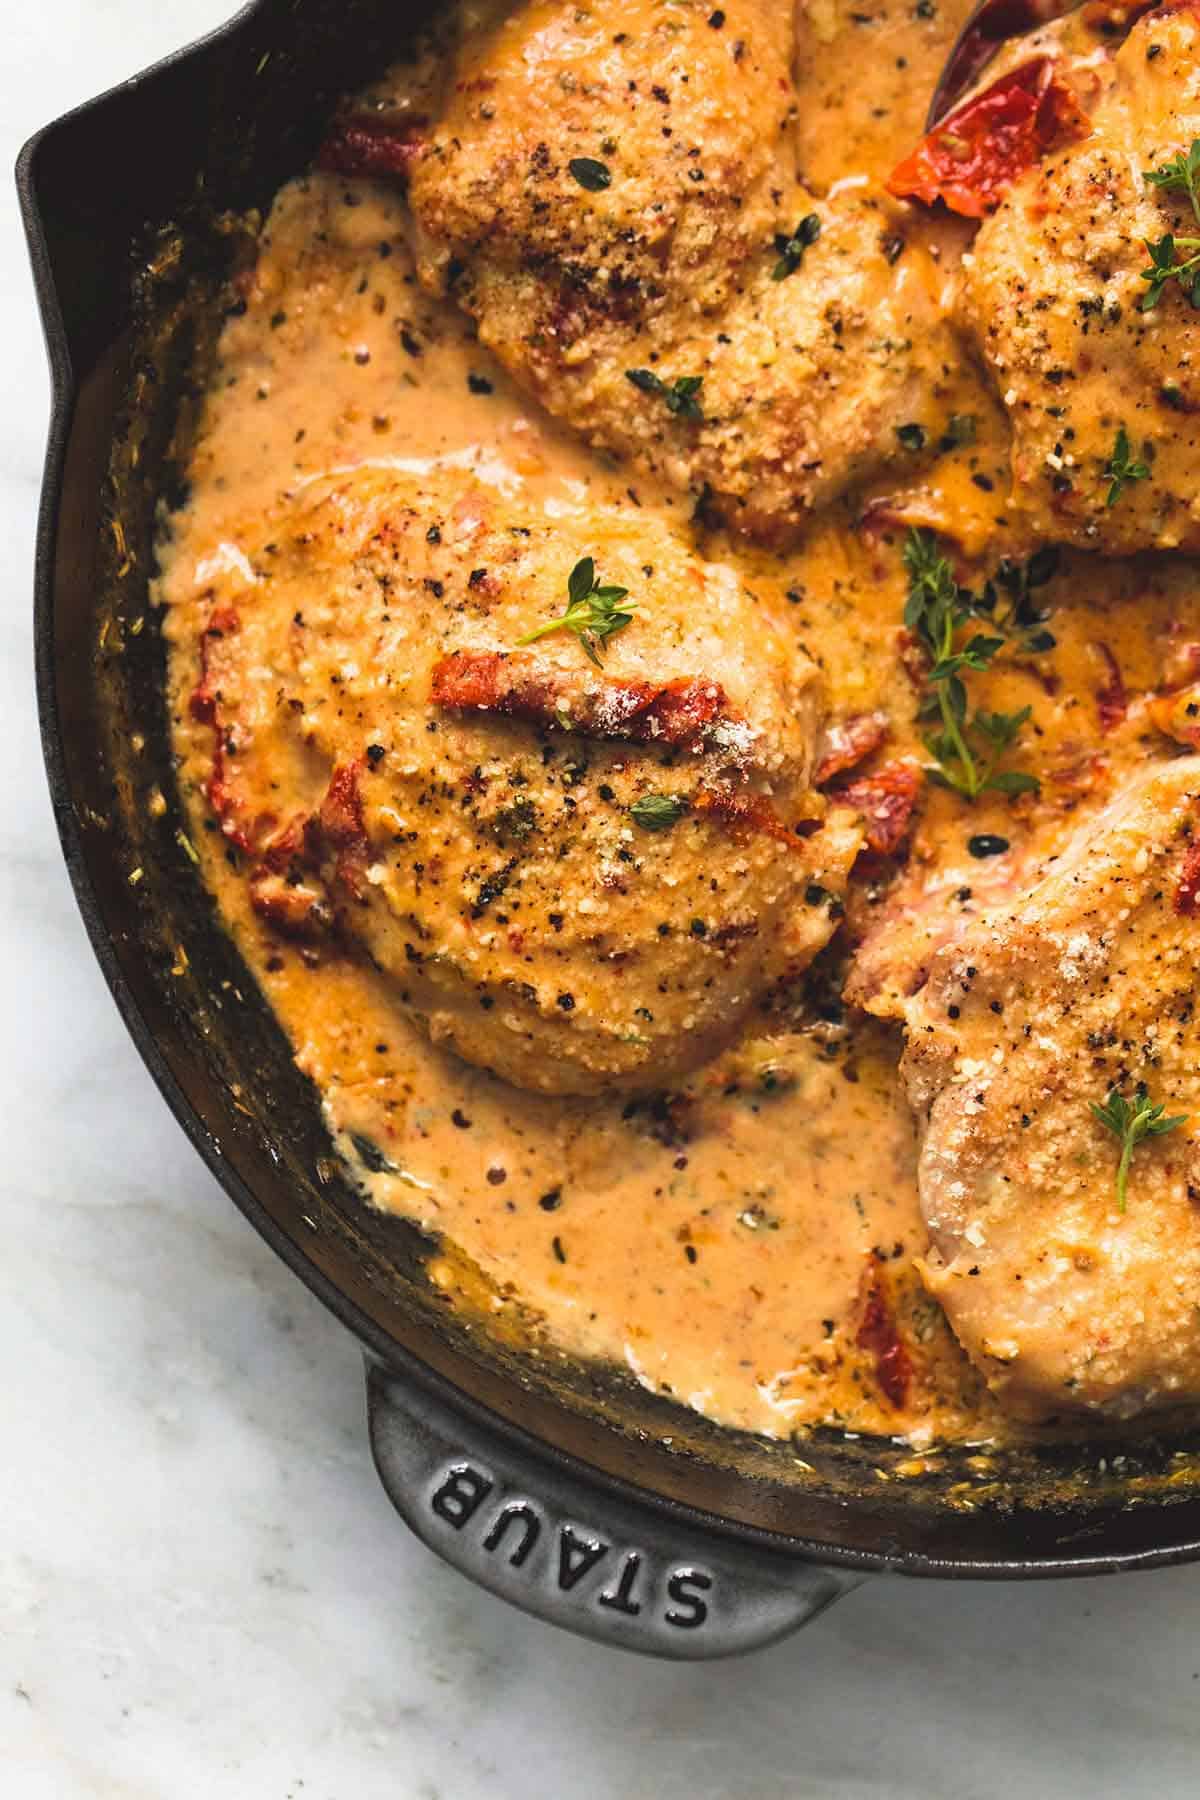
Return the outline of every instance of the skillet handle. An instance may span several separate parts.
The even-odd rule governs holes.
[[[861,1576],[784,1556],[675,1522],[656,1508],[606,1493],[448,1406],[428,1388],[367,1359],[368,1426],[375,1464],[388,1497],[420,1540],[448,1563],[499,1597],[548,1622],[615,1646],[678,1660],[699,1660],[760,1648],[799,1628],[860,1582]]]

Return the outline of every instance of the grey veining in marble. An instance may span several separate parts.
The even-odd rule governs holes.
[[[1193,1796],[1200,1781],[1200,1570],[1022,1588],[869,1583],[800,1638],[741,1664],[683,1669],[647,1664],[566,1639],[475,1592],[409,1540],[378,1489],[366,1450],[358,1351],[250,1232],[188,1150],[131,1049],[92,962],[58,858],[41,777],[32,700],[29,567],[48,390],[12,192],[0,190],[0,339],[6,347],[0,458],[0,707],[5,753],[0,828],[0,1070],[5,1095],[0,1318],[0,1793],[9,1800],[826,1800],[826,1796],[972,1800]],[[0,49],[1,118],[11,153],[34,126],[220,20],[223,0],[7,0]]]

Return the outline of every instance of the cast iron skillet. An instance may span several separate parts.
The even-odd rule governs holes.
[[[220,32],[42,131],[20,155],[18,182],[53,371],[55,395],[36,558],[37,679],[50,788],[69,871],[97,955],[138,1048],[185,1132],[255,1228],[365,1345],[370,1438],[384,1487],[417,1535],[457,1567],[526,1610],[612,1644],[677,1657],[717,1656],[763,1644],[806,1622],[867,1571],[1002,1577],[1117,1571],[1200,1556],[1197,1438],[1029,1450],[938,1453],[915,1475],[907,1446],[819,1432],[780,1444],[718,1429],[614,1372],[521,1347],[449,1313],[424,1275],[430,1245],[414,1226],[370,1211],[332,1153],[312,1089],[294,1067],[280,1030],[215,918],[182,836],[163,700],[163,647],[148,596],[157,505],[179,503],[179,472],[229,269],[247,243],[235,222],[307,163],[338,94],[402,51],[420,15],[397,0],[256,0]]]

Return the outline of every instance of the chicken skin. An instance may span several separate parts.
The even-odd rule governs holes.
[[[791,541],[814,509],[870,478],[899,455],[897,428],[922,441],[945,425],[939,387],[955,357],[940,307],[941,277],[924,251],[898,237],[891,204],[854,184],[837,200],[818,203],[797,184],[791,139],[793,26],[790,8],[743,0],[723,9],[605,0],[585,13],[561,0],[538,0],[512,11],[494,30],[467,35],[444,105],[408,166],[422,280],[453,297],[477,319],[480,336],[528,391],[592,445],[627,456],[677,489],[689,490],[741,532],[771,544]]]
[[[928,982],[909,1003],[904,1074],[921,1129],[920,1197],[932,1244],[922,1273],[960,1340],[1011,1413],[1043,1421],[1085,1412],[1115,1418],[1200,1399],[1200,1019],[1196,1013],[1200,901],[1200,757],[1154,763],[1115,800],[1087,821],[1021,898],[999,905],[934,955]],[[1162,1125],[1133,1148],[1124,1203],[1116,1180],[1123,1141],[1093,1114],[1115,1089],[1131,1105],[1161,1106]]]
[[[1158,254],[1182,267],[1194,253],[1183,240],[1200,245],[1200,217],[1183,189],[1147,183],[1145,172],[1163,168],[1200,136],[1200,6],[1151,13],[1134,27],[1104,75],[1087,134],[1053,153],[1022,177],[982,227],[965,265],[964,312],[1012,422],[1012,496],[1034,537],[1117,554],[1149,549],[1200,548],[1200,317],[1184,284],[1172,278],[1157,291],[1142,275]],[[1169,235],[1175,239],[1174,255],[1162,248]]]
[[[824,701],[816,668],[775,621],[782,597],[696,558],[663,526],[634,511],[597,506],[548,518],[453,470],[416,476],[372,467],[312,484],[265,526],[249,560],[216,576],[194,715],[213,724],[216,747],[209,798],[226,834],[247,856],[255,907],[270,927],[302,940],[338,933],[388,977],[396,1003],[441,1043],[520,1086],[556,1094],[661,1087],[706,1060],[735,1035],[755,1000],[803,967],[831,936],[861,833],[852,813],[828,811],[809,783]],[[620,628],[582,638],[564,628],[520,644],[565,612],[569,578],[576,607],[585,587],[628,590]]]

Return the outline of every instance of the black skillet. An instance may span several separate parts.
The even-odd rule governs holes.
[[[67,862],[92,943],[135,1042],[182,1127],[252,1225],[365,1346],[371,1444],[388,1495],[419,1536],[454,1566],[528,1611],[611,1644],[687,1659],[744,1651],[799,1627],[870,1570],[949,1576],[1019,1577],[1119,1571],[1200,1556],[1199,1439],[942,1454],[912,1477],[906,1446],[823,1431],[781,1444],[719,1429],[609,1370],[514,1348],[446,1312],[424,1274],[430,1244],[414,1226],[367,1209],[332,1154],[312,1089],[295,1069],[279,1029],[214,916],[181,832],[162,694],[163,646],[147,598],[157,503],[180,499],[178,467],[227,277],[244,239],[221,216],[267,205],[278,184],[307,164],[337,95],[402,51],[419,10],[344,0],[257,0],[217,34],[47,128],[20,155],[18,182],[53,371],[55,395],[36,557],[37,677],[48,778]]]

